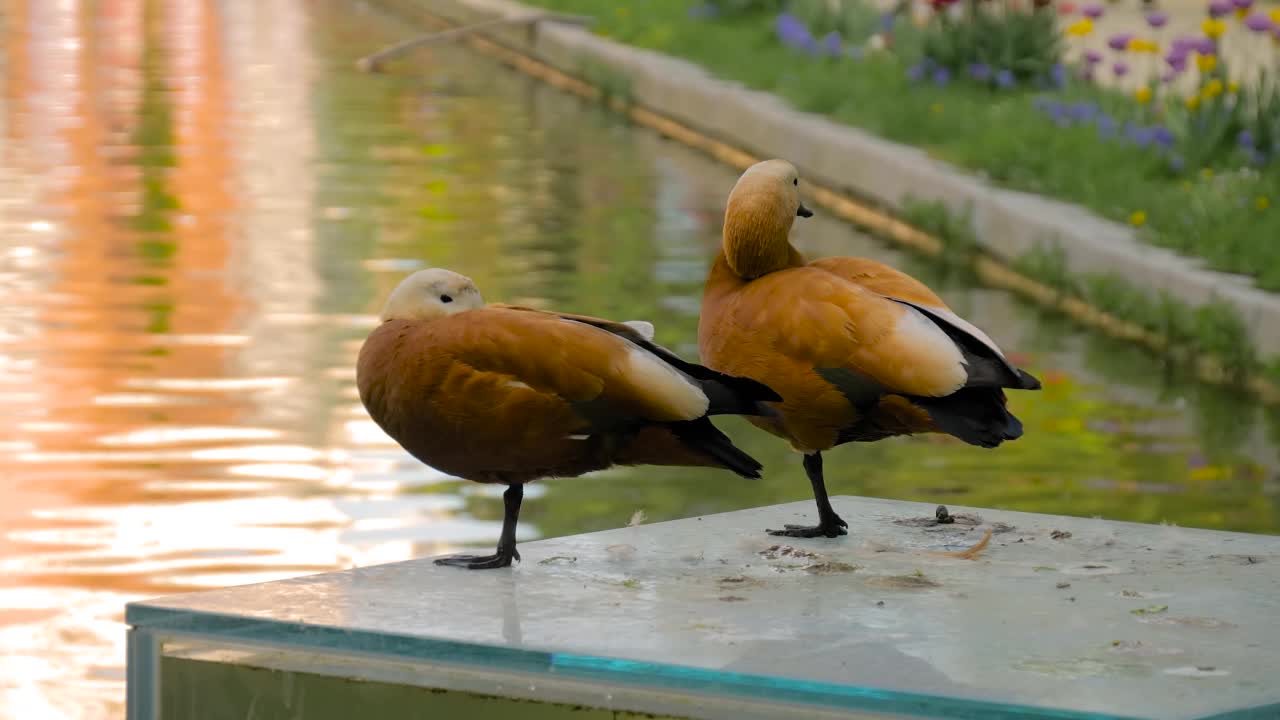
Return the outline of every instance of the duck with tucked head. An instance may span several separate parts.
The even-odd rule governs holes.
[[[514,536],[525,483],[543,477],[571,477],[617,465],[666,465],[719,467],[749,478],[759,478],[761,464],[738,448],[709,421],[711,414],[773,414],[767,403],[781,398],[758,381],[726,375],[686,361],[652,341],[652,326],[642,322],[620,323],[593,317],[546,312],[510,305],[486,305],[471,279],[445,269],[427,269],[408,276],[391,293],[377,327],[362,346],[357,363],[357,384],[361,401],[375,422],[415,458],[444,472],[479,482],[506,484],[504,522],[495,555],[446,557],[435,562],[475,569],[504,567],[519,559]]]
[[[944,433],[988,449],[1022,436],[1022,423],[1007,410],[1004,389],[1039,389],[1040,381],[1015,366],[985,333],[954,313],[925,284],[887,265],[865,258],[838,257],[807,261],[788,241],[795,218],[812,216],[799,197],[799,175],[793,164],[777,159],[759,162],[746,170],[729,194],[721,248],[706,282],[699,326],[699,348],[702,361],[715,370],[761,381],[782,395],[778,415],[747,418],[755,425],[789,441],[802,456],[817,504],[818,522],[815,526],[790,526],[770,534],[797,537],[846,535],[847,524],[832,508],[825,485],[821,453],[844,443],[867,442],[916,433]]]

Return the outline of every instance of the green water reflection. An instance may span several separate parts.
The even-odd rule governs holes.
[[[472,275],[491,300],[532,302],[623,319],[654,319],[660,341],[693,355],[700,282],[718,237],[718,214],[733,175],[572,101],[524,87],[525,81],[503,75],[472,82],[450,72],[431,72],[449,52],[440,50],[428,63],[403,67],[389,80],[333,83],[334,100],[362,108],[336,134],[352,139],[365,137],[370,113],[400,120],[399,135],[383,127],[376,135],[385,156],[397,159],[380,167],[382,194],[396,211],[366,232],[379,236],[368,250],[374,257],[421,258]],[[800,227],[801,241],[818,254],[872,254],[890,259],[944,290],[953,307],[988,329],[1046,379],[1045,392],[1019,394],[1011,401],[1028,428],[1025,438],[989,453],[940,438],[913,438],[839,449],[827,458],[832,492],[1264,532],[1280,531],[1275,495],[1275,450],[1269,441],[1255,437],[1260,413],[1245,396],[1179,382],[1153,357],[1106,339],[1083,335],[1067,323],[866,240],[837,224],[819,220]],[[798,458],[774,439],[731,419],[723,423],[737,441],[766,464],[766,479],[750,483],[709,471],[652,468],[616,470],[603,477],[549,482],[546,498],[529,503],[524,517],[547,536],[615,526],[640,508],[656,521],[808,497]],[[499,519],[502,508],[494,496],[472,496],[466,509],[478,516]],[[377,290],[384,293],[399,275],[380,278]],[[355,144],[334,143],[334,152],[352,153]]]

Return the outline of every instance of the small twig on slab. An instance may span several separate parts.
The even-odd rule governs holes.
[[[389,47],[361,58],[356,63],[357,68],[365,72],[380,72],[383,63],[416,48],[433,42],[451,40],[462,37],[482,29],[505,25],[535,24],[542,22],[552,22],[573,25],[585,26],[594,23],[595,18],[586,16],[547,12],[492,19],[443,31],[427,33]]]
[[[976,559],[979,555],[988,545],[994,532],[989,528],[982,539],[977,543],[966,550],[950,552],[938,551],[932,551],[931,554],[944,557],[948,557],[972,560]]]

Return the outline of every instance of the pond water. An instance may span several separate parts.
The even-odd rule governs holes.
[[[101,718],[123,716],[124,603],[132,599],[492,546],[501,523],[497,490],[456,480],[415,463],[368,421],[354,390],[354,358],[386,293],[406,273],[427,263],[473,276],[488,299],[656,322],[659,340],[692,359],[700,290],[734,172],[457,47],[434,47],[372,78],[353,70],[353,59],[412,33],[392,18],[347,0],[220,2],[213,0],[14,0],[0,15],[0,493],[0,718]],[[992,452],[926,436],[840,449],[826,459],[831,492],[1273,533],[1280,531],[1276,419],[1241,396],[1176,380],[1157,360],[880,244],[820,215],[801,224],[797,242],[814,254],[871,254],[917,274],[1045,380],[1045,391],[1011,398],[1027,436]],[[781,442],[736,420],[720,423],[767,467],[758,483],[714,471],[637,468],[530,486],[522,520],[522,540],[620,526],[641,509],[654,521],[810,497],[799,461]]]

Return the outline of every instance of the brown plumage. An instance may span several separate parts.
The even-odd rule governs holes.
[[[444,472],[479,482],[506,484],[504,528],[495,556],[447,558],[436,562],[474,568],[506,566],[519,557],[513,539],[524,483],[549,476],[569,477],[618,465],[646,464],[721,467],[746,477],[759,477],[760,465],[711,425],[709,414],[773,414],[765,402],[781,398],[761,383],[722,374],[685,361],[651,341],[648,323],[621,323],[579,315],[559,314],[506,305],[486,305],[470,279],[444,269],[430,269],[411,274],[392,292],[378,326],[360,349],[356,380],[362,402],[377,424],[416,458]]]
[[[819,525],[811,527],[792,526],[772,534],[809,537],[844,535],[847,525],[830,507],[822,474],[821,452],[847,442],[867,442],[905,434],[941,432],[986,448],[1020,437],[1023,426],[1007,409],[1003,388],[1038,389],[1039,381],[1012,365],[989,337],[953,312],[925,284],[887,265],[865,258],[836,257],[808,262],[788,241],[794,218],[812,215],[800,200],[797,169],[782,159],[755,164],[742,175],[730,194],[724,224],[722,250],[712,266],[705,289],[699,327],[700,358],[712,369],[765,382],[783,397],[777,416],[748,418],[756,425],[787,440],[801,453],[818,503]]]

